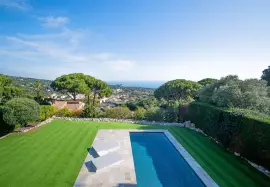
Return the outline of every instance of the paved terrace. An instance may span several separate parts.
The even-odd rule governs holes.
[[[90,150],[86,158],[74,185],[74,187],[82,187],[86,186],[97,187],[117,187],[132,186],[130,185],[136,186],[137,182],[136,181],[136,176],[135,172],[131,146],[130,141],[129,135],[129,131],[125,130],[99,130],[95,139],[93,145],[95,141],[100,141],[104,140],[109,141],[113,141],[117,140],[119,142],[120,146],[116,152],[123,157],[123,161],[114,166],[110,166],[99,171],[95,172],[91,165],[91,160],[95,157],[94,153]]]
[[[213,180],[201,167],[193,158],[173,136],[166,130],[99,130],[95,139],[93,145],[97,142],[104,141],[117,141],[120,145],[118,150],[114,151],[123,157],[123,161],[114,165],[105,168],[101,170],[95,171],[91,164],[91,160],[97,156],[95,152],[90,149],[87,155],[83,165],[75,182],[74,187],[84,187],[88,186],[95,187],[136,187],[137,185],[136,177],[133,158],[131,145],[130,141],[129,132],[164,132],[165,134],[175,147],[177,149],[207,187],[216,187],[218,186]]]

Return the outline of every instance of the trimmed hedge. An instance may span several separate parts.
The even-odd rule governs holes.
[[[199,102],[193,102],[188,105],[188,107],[186,112],[183,116],[185,120],[189,120],[196,124],[196,127],[201,129],[207,134],[221,143],[222,146],[236,152],[240,153],[244,157],[258,164],[270,169],[270,122],[269,117],[258,116],[258,114],[248,111],[244,110],[232,109],[228,110],[211,106],[211,105]]]
[[[132,118],[133,114],[132,113],[129,109],[130,108],[124,107],[117,107],[113,108],[110,108],[105,110],[105,111],[101,117],[109,118],[120,119],[128,119]]]
[[[45,105],[40,105],[40,120],[43,121],[51,117],[57,113],[57,108],[55,106]]]

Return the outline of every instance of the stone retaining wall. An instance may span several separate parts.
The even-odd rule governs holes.
[[[54,119],[62,120],[66,120],[83,121],[89,121],[106,122],[112,122],[129,123],[135,124],[152,125],[170,126],[182,126],[183,128],[184,124],[182,123],[177,123],[159,122],[152,121],[140,120],[126,119],[122,119],[104,118],[80,118],[62,117],[54,117]]]
[[[14,132],[19,133],[23,132],[27,132],[31,130],[39,127],[49,123],[53,121],[54,119],[54,117],[50,118],[49,118],[35,125],[31,126],[23,127],[15,130]]]

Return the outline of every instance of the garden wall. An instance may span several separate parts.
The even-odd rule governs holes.
[[[196,124],[196,127],[201,129],[205,133],[213,138],[219,142],[224,147],[229,149],[234,152],[240,153],[241,156],[246,158],[269,169],[270,169],[270,126],[269,119],[263,119],[263,117],[251,116],[243,111],[236,111],[238,110],[231,111],[222,109],[203,103],[198,102],[194,102],[189,104],[186,112],[183,116],[184,120],[189,120]]]
[[[89,121],[106,122],[112,122],[129,123],[139,124],[148,125],[153,125],[170,126],[183,126],[183,124],[182,123],[178,123],[160,122],[150,121],[142,120],[124,119],[105,118],[81,118],[63,117],[54,117],[54,119],[65,120]]]

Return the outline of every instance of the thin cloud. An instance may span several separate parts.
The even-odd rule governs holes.
[[[35,34],[33,35],[21,33],[14,35],[4,37],[0,45],[0,56],[5,57],[6,63],[2,65],[4,69],[9,70],[9,72],[20,70],[21,75],[28,75],[31,71],[34,72],[41,70],[40,75],[43,78],[47,78],[52,79],[64,73],[81,72],[95,76],[102,79],[117,73],[121,72],[121,75],[126,76],[130,73],[135,62],[120,57],[119,55],[104,51],[98,52],[94,52],[90,50],[85,42],[91,35],[88,30],[80,29],[71,29],[65,28],[57,32],[46,34]],[[45,70],[51,70],[49,71],[43,71]]]
[[[134,67],[135,63],[133,61],[125,60],[116,60],[114,61],[109,61],[105,63],[111,68],[109,69],[111,69],[118,72],[125,72],[129,71]]]
[[[64,17],[58,16],[60,17],[47,16],[49,17],[41,17],[37,19],[43,23],[41,24],[43,27],[52,28],[61,28],[65,26],[69,21],[69,18],[68,17]]]
[[[31,9],[32,8],[28,2],[27,0],[0,0],[0,6],[1,6],[9,8],[17,9],[23,11],[27,11]]]

